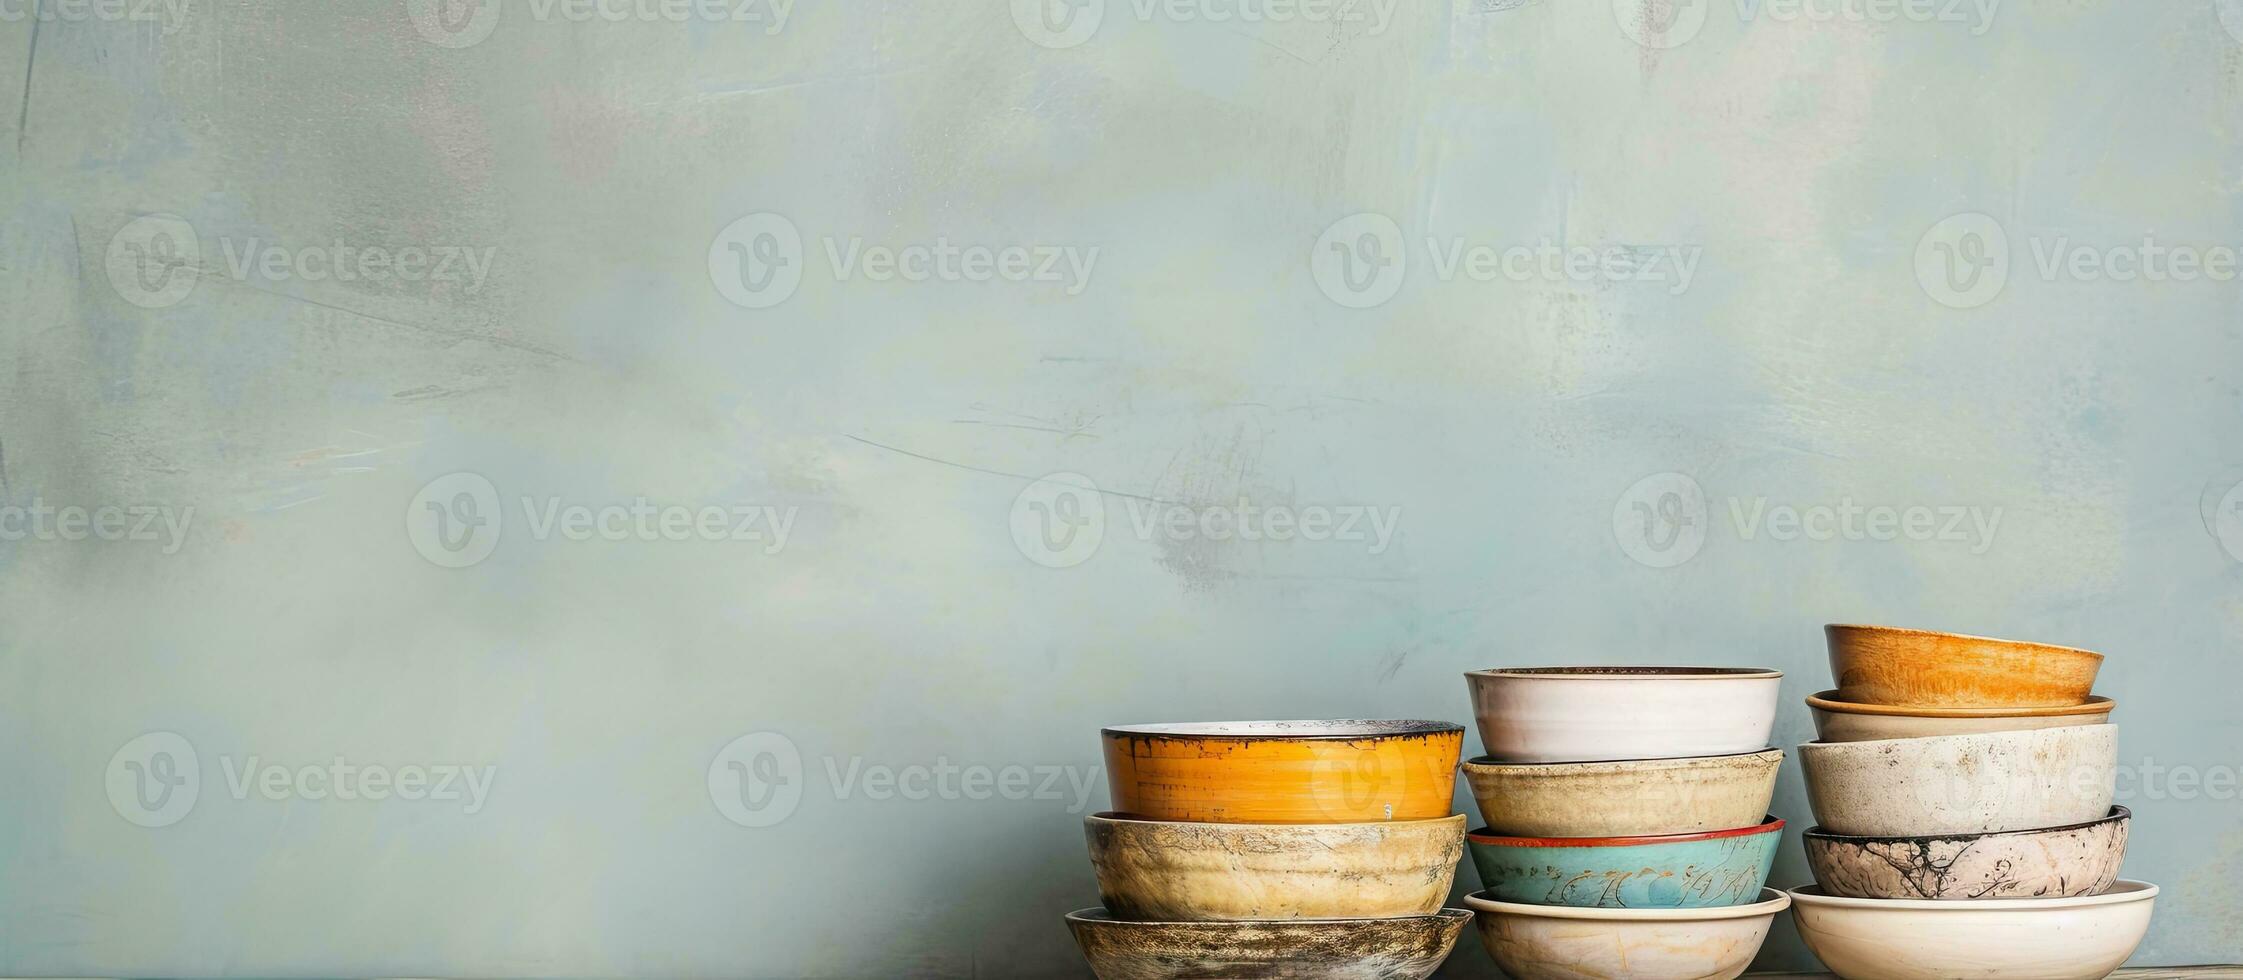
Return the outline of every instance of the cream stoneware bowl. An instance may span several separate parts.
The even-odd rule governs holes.
[[[2051,708],[1908,708],[1838,701],[1835,689],[1807,697],[1819,740],[1830,742],[1857,741],[2085,725],[2107,723],[2116,704],[2110,698],[2097,696],[2080,705]]]
[[[1442,908],[1464,848],[1466,817],[1461,814],[1427,820],[1345,824],[1274,825],[1144,821],[1099,814],[1084,818],[1089,851],[1106,909],[1125,919],[1173,921],[1370,918],[1430,915]]]
[[[1845,836],[1887,837],[1986,834],[2085,824],[2108,815],[2113,801],[2117,755],[2115,725],[2105,724],[2031,730],[1835,743],[1813,742],[1798,746],[1810,806],[1822,831]]]
[[[1847,837],[1811,829],[1804,834],[1805,856],[1819,888],[1828,895],[1857,898],[1960,900],[2069,897],[2099,894],[2116,882],[2127,844],[2131,813],[2121,805],[2101,820],[2070,826],[1996,834],[1923,837]]]
[[[1504,973],[1515,980],[1677,980],[1729,980],[1743,974],[1761,947],[1775,915],[1791,904],[1790,896],[1776,889],[1763,888],[1754,904],[1694,909],[1611,909],[1543,906],[1494,901],[1481,892],[1464,899],[1476,915],[1476,926],[1485,948]]]
[[[1207,978],[1289,978],[1293,980],[1422,980],[1434,972],[1448,955],[1473,913],[1459,909],[1442,909],[1437,914],[1404,918],[1235,922],[1154,922],[1118,920],[1106,909],[1086,909],[1066,915],[1068,924],[1097,980],[1203,980]]]
[[[1671,835],[1752,826],[1768,812],[1784,751],[1771,748],[1763,751],[1712,757],[1577,763],[1496,763],[1484,757],[1464,763],[1465,775],[1489,833],[1506,836],[1575,838]]]
[[[1757,668],[1591,666],[1493,669],[1467,673],[1477,725],[1489,758],[1498,762],[1587,762],[1729,755],[1766,749],[1775,714],[1781,671]]]
[[[2104,656],[2092,651],[2040,643],[1893,627],[1834,624],[1825,627],[1829,662],[1841,699],[1852,702],[1914,707],[2051,707],[2083,704],[2088,699]]]
[[[1812,885],[1791,890],[1793,918],[1803,942],[1832,973],[1847,980],[2096,980],[2119,968],[2140,944],[2149,925],[2157,886],[2123,879],[2103,894],[2088,897],[1957,902],[1844,898],[1828,896]]]

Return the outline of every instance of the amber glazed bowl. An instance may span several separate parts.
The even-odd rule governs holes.
[[[1825,627],[1829,661],[1837,686],[1836,700],[1860,704],[1931,708],[2055,707],[2085,705],[2104,656],[2091,651],[2038,643],[1889,627],[1833,624]]]
[[[1906,708],[1839,701],[1834,690],[1807,697],[1819,740],[1827,742],[1843,742],[2050,728],[2107,723],[2116,704],[2110,698],[2097,696],[2080,705],[2046,708]]]
[[[1449,816],[1463,734],[1461,725],[1435,721],[1326,720],[1152,724],[1111,727],[1101,732],[1114,816],[1132,819],[1224,823],[1358,823],[1431,819]]]

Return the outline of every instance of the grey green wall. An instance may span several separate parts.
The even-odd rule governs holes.
[[[0,489],[18,530],[0,555],[0,973],[1054,976],[1081,971],[1059,915],[1096,901],[1078,821],[1104,802],[1095,728],[1123,721],[1334,716],[1469,718],[1461,672],[1497,664],[1665,661],[1786,669],[1780,745],[1809,737],[1802,697],[1824,686],[1820,623],[1893,621],[2102,648],[2128,762],[2194,773],[2137,787],[2130,874],[2165,888],[2140,964],[2243,960],[2243,732],[2233,705],[2243,674],[2243,292],[2201,266],[2243,242],[2243,4],[2183,2],[1856,3],[1868,16],[1818,20],[1773,0],[1706,0],[1649,34],[1636,0],[1387,0],[1351,11],[1104,4],[1095,29],[1003,3],[753,3],[736,23],[653,1],[615,22],[522,0],[452,23],[434,1],[191,0],[100,9],[40,0],[41,17],[0,20]],[[844,260],[870,246],[1017,246],[1027,264],[886,277]],[[1246,500],[1261,541],[1183,532],[1164,507],[1212,508],[1219,531]],[[2196,255],[2195,277],[2127,275],[2145,245]],[[1762,965],[1809,963],[1784,926]],[[1444,975],[1490,975],[1470,937]],[[1776,807],[1807,822],[1794,767]],[[488,783],[432,792],[455,764]],[[1794,844],[1776,879],[1806,878]]]

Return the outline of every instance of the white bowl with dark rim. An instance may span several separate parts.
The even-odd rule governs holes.
[[[1803,843],[1809,869],[1823,892],[1837,897],[1925,900],[1977,900],[2078,897],[2100,894],[2116,883],[2127,845],[2130,822],[2129,809],[2119,805],[2100,820],[2066,826],[2001,833],[1942,836],[1888,837],[1842,836],[1814,828],[1804,834]]]
[[[1478,728],[1488,757],[1497,762],[1532,763],[1589,762],[1732,755],[1767,749],[1782,672],[1763,668],[1636,666],[1581,666],[1577,667],[1501,668],[1466,673]]]

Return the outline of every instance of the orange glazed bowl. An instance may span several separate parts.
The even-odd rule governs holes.
[[[1326,824],[1435,819],[1449,815],[1463,735],[1462,725],[1438,721],[1319,720],[1186,723],[1116,726],[1101,731],[1113,812],[1134,819],[1224,823]]]
[[[1889,627],[1832,624],[1825,627],[1831,670],[1838,685],[1834,700],[1859,704],[1920,708],[2067,707],[2087,704],[2103,655],[2091,651],[2038,643]]]

